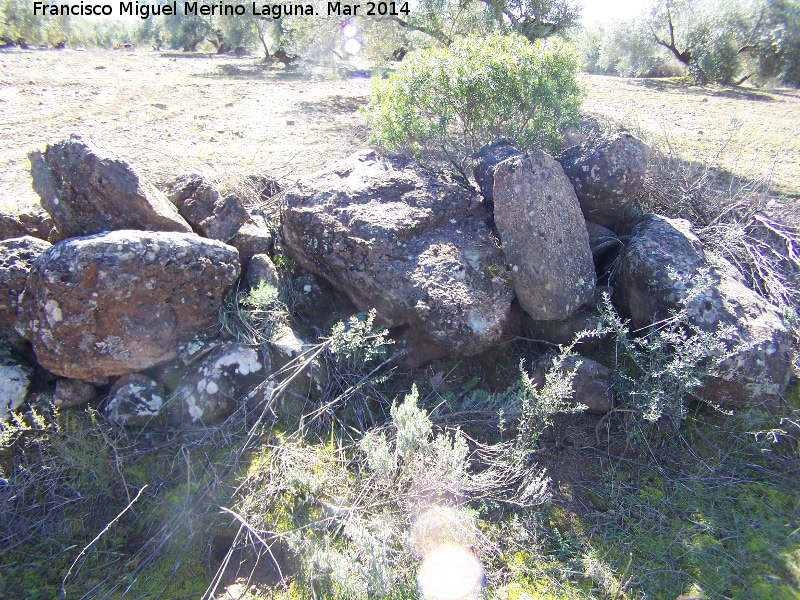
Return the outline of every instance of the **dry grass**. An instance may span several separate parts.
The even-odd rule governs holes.
[[[756,180],[766,179],[769,187],[794,195],[800,193],[800,91],[784,89],[769,90],[719,85],[698,86],[688,85],[684,80],[630,79],[585,74],[584,81],[587,91],[584,107],[586,112],[607,118],[660,140],[669,139],[675,156],[732,172],[741,178]],[[723,145],[729,149],[725,152],[718,152]]]
[[[0,52],[0,132],[5,142],[0,150],[0,206],[16,210],[39,201],[31,187],[26,153],[75,133],[82,134],[134,161],[143,173],[158,183],[190,169],[202,171],[213,178],[242,176],[251,173],[268,174],[286,184],[368,144],[368,132],[357,109],[369,99],[369,80],[362,77],[347,78],[327,72],[263,70],[254,58],[108,51],[73,52],[7,50]],[[672,80],[627,79],[585,75],[586,111],[673,141],[675,153],[684,158],[709,163],[734,129],[737,153],[726,153],[718,166],[753,180],[768,172],[771,186],[793,195],[800,191],[800,92],[714,86],[697,87]]]
[[[278,70],[263,70],[255,60],[213,56],[167,55],[151,52],[124,53],[113,51],[0,51],[0,135],[5,142],[0,150],[0,206],[20,208],[39,201],[31,187],[27,152],[75,134],[83,135],[135,162],[144,174],[159,183],[192,168],[218,177],[221,172],[235,175],[266,174],[287,183],[365,145],[368,134],[356,109],[367,100],[369,81],[362,79],[342,79],[337,75],[295,74]]]

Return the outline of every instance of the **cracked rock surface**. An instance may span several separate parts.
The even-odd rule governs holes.
[[[501,338],[513,297],[511,282],[499,245],[479,215],[481,202],[475,192],[444,176],[428,172],[410,158],[365,150],[339,161],[301,181],[285,194],[283,233],[286,249],[303,267],[327,279],[335,287],[346,293],[360,311],[376,308],[379,319],[389,327],[408,325],[431,343],[451,353],[472,356],[487,349]]]

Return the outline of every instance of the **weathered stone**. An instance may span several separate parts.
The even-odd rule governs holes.
[[[479,210],[479,201],[475,193],[441,175],[430,173],[405,156],[383,156],[369,149],[339,161],[299,183],[285,194],[283,237],[287,252],[305,268],[326,278],[333,286],[345,292],[359,310],[376,309],[380,322],[389,326],[410,325],[431,342],[451,352],[474,356],[498,341],[508,318],[513,293],[500,249],[483,221],[471,215]]]
[[[45,211],[37,207],[20,212],[17,216],[19,220],[24,226],[26,234],[39,239],[47,240],[53,227],[53,222],[51,216]]]
[[[145,179],[127,162],[98,148],[77,136],[73,136],[68,139],[47,147],[44,154],[37,151],[29,153],[34,189],[40,197],[42,205],[52,217],[54,226],[65,238],[89,235],[105,231],[122,230],[146,230],[180,232],[191,232],[189,226],[161,192]]]
[[[24,334],[27,327],[25,315],[20,315],[18,299],[25,288],[28,276],[33,264],[38,257],[51,246],[48,242],[29,236],[0,240],[0,335],[7,335],[17,333]]]
[[[9,413],[15,410],[24,403],[31,381],[33,371],[28,366],[21,363],[15,359],[4,345],[0,344],[0,423],[8,420]]]
[[[54,397],[54,405],[60,408],[66,408],[82,404],[90,401],[97,396],[97,390],[93,386],[78,380],[70,379],[61,379],[56,382]]]
[[[488,209],[493,206],[494,173],[498,164],[505,160],[514,156],[518,156],[523,153],[508,139],[501,139],[492,142],[479,149],[473,156],[473,175],[486,202]]]
[[[103,410],[106,417],[111,421],[124,426],[139,426],[158,425],[163,423],[165,418],[164,408],[166,401],[166,394],[161,384],[142,374],[133,373],[121,377],[114,385],[110,391],[109,400]]]
[[[575,373],[572,382],[573,392],[572,403],[581,404],[587,407],[586,412],[593,414],[605,414],[613,408],[612,381],[612,371],[608,368],[597,362],[587,358],[575,355],[567,356],[559,369],[564,373]]]
[[[517,297],[524,310],[535,320],[565,319],[593,298],[596,278],[587,232],[577,199],[559,164],[544,152],[534,151],[527,154],[510,158],[497,165],[494,178],[494,215],[506,260],[510,268]]]
[[[740,278],[734,276],[735,268],[719,256],[706,256],[701,243],[686,220],[650,215],[635,226],[619,268],[619,275],[615,285],[614,300],[623,314],[630,315],[632,329],[641,329],[670,317],[673,311],[685,309],[689,325],[703,331],[715,331],[723,325],[737,328],[730,342],[743,347],[742,351],[722,364],[720,377],[706,382],[702,395],[715,403],[734,406],[761,404],[771,409],[779,404],[779,395],[787,386],[791,373],[792,339],[779,310],[743,284]]]
[[[229,194],[223,197],[212,183],[199,174],[189,174],[178,177],[169,187],[168,198],[177,207],[178,211],[198,233],[206,237],[224,242],[233,238],[249,217],[243,204],[237,195]]]
[[[249,266],[249,263],[253,256],[260,254],[268,254],[273,245],[273,235],[272,231],[268,226],[263,216],[259,215],[253,215],[227,243],[232,246],[236,247],[239,252],[242,271],[246,272]]]
[[[228,342],[216,348],[205,358],[184,374],[171,398],[168,410],[168,418],[171,423],[201,423],[208,424],[223,418],[234,409],[238,401],[249,388],[262,382],[271,372],[270,364],[264,365],[256,350],[236,342]]]
[[[603,263],[607,256],[614,251],[622,248],[623,244],[619,237],[611,230],[599,224],[590,221],[586,221],[585,225],[587,230],[592,256],[596,266]]]
[[[264,254],[259,254],[252,257],[247,272],[247,281],[251,288],[258,288],[261,283],[280,289],[281,285],[281,278],[275,266],[268,255]]]
[[[30,312],[31,340],[40,365],[57,374],[76,379],[130,373],[175,359],[180,345],[189,341],[200,332],[218,327],[218,313],[225,291],[239,275],[238,255],[234,248],[190,234],[155,232],[118,231],[89,237],[66,240],[43,253],[31,271],[24,297]]]
[[[586,219],[612,229],[621,221],[626,210],[643,183],[651,153],[651,148],[625,131],[611,136],[590,139],[585,143],[569,148],[559,159],[565,173],[573,185]]]
[[[0,212],[0,240],[21,237],[27,235],[27,233],[23,224],[19,219],[17,215],[3,212]]]
[[[595,334],[603,327],[603,319],[599,307],[603,294],[606,293],[610,295],[612,289],[602,286],[597,286],[592,300],[577,312],[569,317],[560,320],[538,321],[526,316],[525,323],[529,336],[536,340],[565,346],[573,342],[578,335],[582,335],[581,340],[576,344],[575,349],[584,352],[598,345],[605,338]]]

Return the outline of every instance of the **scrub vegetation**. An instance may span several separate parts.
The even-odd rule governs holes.
[[[739,351],[725,329],[707,335],[692,330],[683,311],[643,337],[605,302],[602,344],[589,355],[613,369],[618,404],[604,416],[587,415],[573,402],[573,373],[560,368],[575,346],[557,348],[521,337],[473,359],[443,360],[406,373],[391,360],[397,348],[372,311],[323,322],[292,284],[301,271],[279,248],[275,250],[282,284],[228,294],[219,326],[253,347],[266,345],[273,329],[290,325],[305,336],[328,376],[320,397],[292,410],[276,410],[283,385],[258,409],[240,405],[223,423],[201,427],[126,428],[108,423],[94,407],[58,410],[44,393],[0,427],[0,599],[203,599],[434,598],[440,566],[433,547],[443,545],[465,565],[464,590],[498,600],[800,599],[800,359],[795,358],[794,381],[774,414],[748,409],[725,412],[692,395],[723,358]],[[77,24],[54,21],[46,28],[22,34],[26,8],[6,0],[2,39],[17,46],[0,53],[0,112],[22,116],[0,123],[6,142],[0,149],[2,208],[16,210],[34,202],[24,152],[74,132],[118,144],[156,183],[195,168],[234,190],[249,172],[270,173],[284,185],[371,142],[418,153],[469,175],[465,158],[479,145],[499,135],[554,152],[576,116],[593,118],[599,129],[625,127],[650,143],[655,153],[636,209],[690,219],[707,248],[723,249],[750,287],[782,309],[785,321],[800,336],[798,94],[797,90],[728,85],[749,66],[758,65],[757,83],[792,84],[792,30],[763,29],[795,5],[774,0],[746,23],[753,34],[736,73],[722,73],[728,30],[677,3],[654,10],[649,30],[588,31],[577,51],[596,57],[594,71],[635,76],[663,54],[671,22],[676,53],[691,53],[686,72],[669,79],[633,79],[581,74],[563,33],[578,39],[569,2],[420,2],[416,14],[371,25],[360,21],[368,61],[341,55],[341,22],[330,19],[312,32],[291,19],[249,23],[149,21],[134,32],[111,25],[104,46],[130,41],[141,45],[136,51],[26,51],[19,42],[57,44],[68,27],[71,44],[90,39]],[[225,47],[257,48],[256,58],[210,53]],[[281,219],[275,197],[259,207],[275,224]],[[173,49],[210,50],[206,53],[152,53],[144,44]],[[633,49],[611,66],[612,43]],[[309,365],[295,362],[285,367],[291,381]],[[478,24],[486,39],[461,38]]]

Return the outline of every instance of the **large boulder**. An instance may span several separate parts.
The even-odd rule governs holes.
[[[24,332],[26,325],[18,312],[18,300],[25,287],[29,273],[35,260],[52,245],[47,242],[30,236],[24,236],[0,241],[0,335],[7,335],[17,333],[21,328]]]
[[[30,385],[33,372],[28,366],[23,364],[14,358],[9,350],[4,345],[0,343],[0,423],[8,420],[9,413],[15,410],[24,403]]]
[[[265,365],[255,349],[236,342],[228,342],[215,348],[206,357],[184,373],[170,399],[167,409],[167,418],[174,424],[198,422],[208,424],[227,416],[235,407],[239,399],[252,387],[262,382],[271,372],[270,364]]]
[[[533,151],[526,154],[509,158],[497,165],[494,175],[494,215],[506,260],[510,268],[517,297],[524,310],[535,320],[563,319],[573,314],[594,297],[596,278],[587,232],[575,193],[560,166],[553,158],[541,151]]]
[[[615,286],[614,301],[623,314],[630,316],[633,330],[642,329],[671,316],[672,312],[685,308],[689,325],[701,331],[715,331],[721,326],[734,326],[733,343],[741,346],[742,350],[722,365],[720,377],[706,382],[703,393],[711,402],[733,406],[762,404],[770,409],[778,405],[780,393],[785,389],[791,375],[792,339],[779,310],[745,285],[732,265],[719,256],[707,256],[689,221],[650,215],[636,225],[621,262]]]
[[[558,159],[574,188],[587,221],[591,221],[612,229],[616,227],[623,218],[625,212],[643,183],[651,153],[650,147],[625,131],[611,136],[593,137],[584,142],[569,149]]]
[[[189,225],[160,191],[144,178],[127,162],[98,148],[93,144],[75,135],[68,139],[46,147],[44,153],[36,151],[29,153],[34,189],[40,197],[42,205],[52,217],[54,226],[64,238],[83,236],[114,230],[143,230],[181,232],[191,232]]]
[[[30,337],[39,363],[52,372],[65,377],[84,379],[108,375],[120,375],[174,360],[181,344],[191,340],[198,332],[215,331],[219,326],[218,313],[224,293],[239,275],[238,254],[234,248],[190,234],[157,232],[117,231],[83,238],[70,239],[50,248],[39,257],[30,273],[23,303],[30,311]]]
[[[367,149],[334,164],[301,181],[284,195],[283,237],[286,251],[308,270],[324,277],[335,287],[345,292],[360,311],[375,308],[381,322],[389,327],[409,325],[428,341],[452,353],[474,355],[487,349],[501,338],[514,294],[499,246],[484,222],[473,215],[481,209],[476,193],[443,175],[428,172],[406,156],[382,156]]]
[[[168,198],[177,208],[179,212],[200,235],[225,242],[233,238],[250,216],[239,197],[235,194],[221,195],[214,184],[200,174],[190,173],[179,177],[169,185]]]

